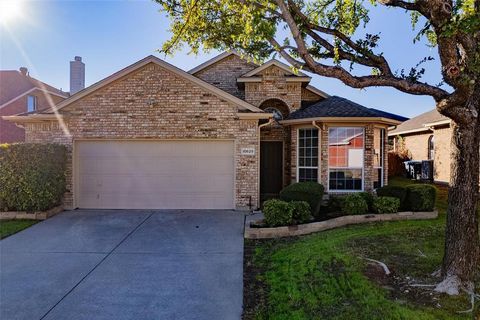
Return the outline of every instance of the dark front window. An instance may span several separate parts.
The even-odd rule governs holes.
[[[311,181],[318,181],[318,141],[318,129],[314,128],[307,128],[303,129],[298,129],[298,182]]]
[[[336,191],[355,191],[363,189],[363,169],[364,147],[364,129],[361,127],[331,127],[329,130],[329,144],[328,149],[329,157],[328,161],[329,165],[329,190]]]

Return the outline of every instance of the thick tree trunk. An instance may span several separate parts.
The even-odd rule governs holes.
[[[473,111],[472,120],[469,124],[452,122],[451,161],[451,168],[445,243],[445,251],[442,269],[444,280],[436,289],[450,294],[458,294],[460,285],[471,287],[475,274],[479,269],[480,249],[477,208],[477,204],[479,192],[479,159],[480,127],[478,117]],[[468,104],[476,104],[476,108],[469,110],[478,110],[479,101],[470,100]]]

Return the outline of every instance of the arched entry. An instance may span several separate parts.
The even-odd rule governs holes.
[[[289,109],[287,104],[279,99],[273,98],[264,101],[260,105],[260,109],[273,114],[277,123],[261,128],[260,159],[260,198],[262,202],[270,198],[278,197],[280,191],[284,185],[286,170],[285,172],[286,160],[290,154],[288,152],[290,131],[277,122],[287,118],[289,114]]]
[[[273,113],[274,115],[275,120],[279,121],[284,119],[288,116],[290,112],[289,111],[288,105],[283,101],[277,98],[273,98],[265,100],[261,103],[259,108],[265,111],[266,112]]]

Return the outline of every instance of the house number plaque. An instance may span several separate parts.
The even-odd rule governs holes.
[[[241,148],[241,155],[247,155],[251,156],[255,155],[255,148]]]

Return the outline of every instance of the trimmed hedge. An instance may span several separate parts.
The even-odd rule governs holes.
[[[392,197],[376,197],[373,202],[373,212],[380,214],[384,214],[397,213],[400,207],[400,201],[398,198]]]
[[[427,184],[413,184],[406,187],[407,192],[407,196],[405,202],[409,210],[414,211],[434,211],[437,190],[434,186]]]
[[[366,202],[368,207],[368,211],[373,211],[373,206],[374,200],[375,198],[373,194],[368,192],[360,192],[356,194],[360,195]]]
[[[303,201],[307,202],[310,206],[311,214],[315,217],[319,217],[320,208],[322,201],[324,192],[324,188],[321,184],[314,182],[297,182],[299,183],[294,183],[282,189],[279,195],[280,199],[288,202],[293,201]]]
[[[294,207],[287,202],[281,200],[275,199],[271,199],[264,202],[263,210],[264,218],[265,216],[265,221],[268,226],[274,227],[279,226],[288,225],[292,224],[293,220],[293,215]]]
[[[382,197],[394,197],[399,199],[400,203],[400,209],[408,209],[408,207],[406,203],[407,191],[408,190],[404,187],[398,186],[387,186],[389,185],[376,189],[377,196]]]
[[[297,224],[300,224],[308,222],[310,220],[311,214],[310,206],[307,202],[303,201],[293,201],[289,203],[292,207],[293,212],[292,217],[293,215],[293,222]]]
[[[18,144],[6,144],[0,145],[0,210],[5,211],[40,211],[47,210],[61,204],[61,200],[66,188],[65,174],[67,154],[65,146],[54,144],[42,144],[20,143]]]
[[[350,215],[360,215],[368,213],[368,205],[364,197],[359,194],[349,194],[344,198],[343,207],[343,212]]]

